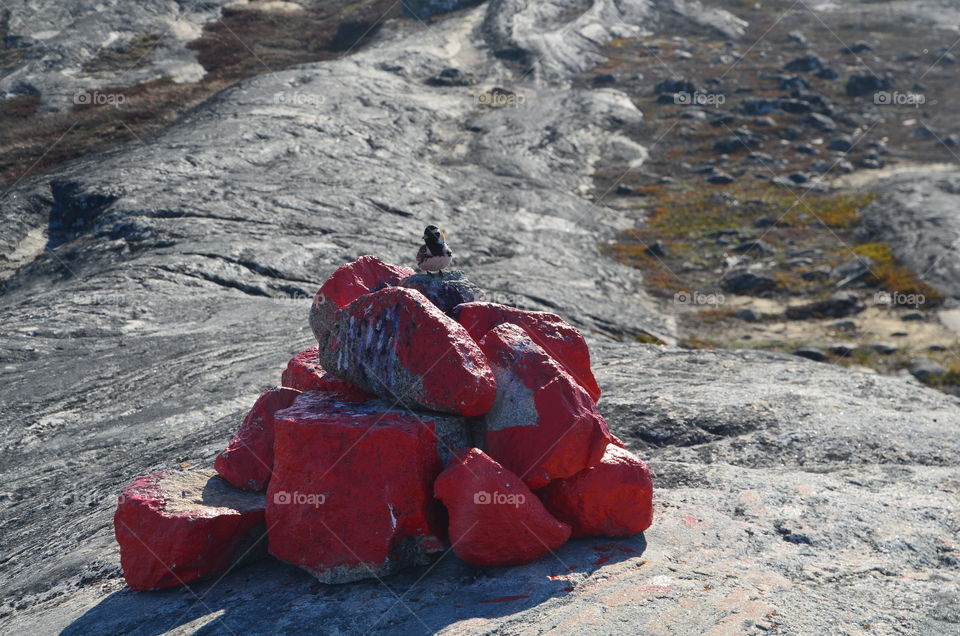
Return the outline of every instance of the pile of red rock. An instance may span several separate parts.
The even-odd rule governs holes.
[[[323,582],[339,583],[388,574],[401,567],[427,563],[448,548],[470,564],[485,566],[527,563],[561,547],[570,537],[633,535],[646,529],[652,522],[652,480],[647,466],[610,433],[596,406],[601,392],[591,371],[588,348],[580,332],[555,315],[476,301],[476,289],[458,273],[430,276],[365,256],[338,269],[317,293],[309,317],[319,344],[295,356],[282,374],[281,385],[260,396],[211,471],[175,470],[140,477],[123,491],[114,522],[126,580],[132,589],[167,588],[222,573],[265,552],[306,569]]]

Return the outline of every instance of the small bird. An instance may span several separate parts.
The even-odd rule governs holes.
[[[423,236],[424,243],[417,252],[416,261],[418,267],[427,273],[438,272],[442,278],[442,270],[452,263],[453,254],[445,243],[445,233],[432,224],[425,228]]]

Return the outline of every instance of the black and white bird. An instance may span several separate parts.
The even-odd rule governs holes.
[[[417,252],[416,261],[418,267],[425,272],[439,272],[442,278],[442,270],[452,263],[453,255],[450,249],[446,246],[444,233],[434,225],[430,225],[425,228],[423,236],[424,243]]]

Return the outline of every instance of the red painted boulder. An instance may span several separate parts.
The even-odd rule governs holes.
[[[555,480],[537,493],[551,514],[573,527],[573,537],[598,536],[625,536],[644,531],[651,525],[653,517],[653,486],[651,472],[645,463],[627,450],[611,444],[607,448],[600,464],[568,478]]]
[[[362,296],[338,312],[332,338],[319,351],[321,365],[330,372],[390,402],[416,408],[469,416],[481,415],[491,409],[496,393],[496,382],[484,354],[462,326],[444,314],[418,291],[398,287],[390,287]]]
[[[495,566],[521,564],[533,561],[562,546],[571,535],[570,527],[554,518],[521,479],[477,448],[457,452],[456,457],[437,479],[434,485],[434,495],[444,503],[449,515],[449,536],[454,553],[466,562],[478,566]]]
[[[498,389],[495,403],[485,417],[487,454],[521,477],[531,489],[541,488],[554,479],[568,477],[600,463],[606,447],[614,439],[594,402],[581,386],[519,326],[505,323],[488,332],[479,343],[495,375]]]
[[[370,255],[365,255],[352,262],[339,267],[320,288],[314,298],[310,313],[310,325],[319,343],[323,344],[329,336],[336,311],[352,302],[362,295],[389,286],[397,285],[402,279],[415,274],[414,270],[408,267],[388,264]]]
[[[599,400],[601,391],[591,370],[589,349],[580,331],[555,314],[535,311],[527,311],[491,302],[468,302],[454,308],[453,315],[478,343],[486,333],[501,324],[507,323],[519,325],[527,331],[532,339],[562,366],[587,392],[595,402]]]
[[[115,535],[120,547],[121,566],[128,585],[136,591],[174,587],[226,572],[232,567],[265,556],[264,495],[237,490],[210,470],[178,470],[155,473],[139,478],[125,488],[120,498],[114,520]]]
[[[284,387],[276,387],[265,392],[260,396],[246,416],[225,450],[215,459],[215,470],[233,486],[253,491],[264,491],[271,476],[273,465],[274,416],[277,411],[287,408],[301,392],[295,389]]]
[[[388,574],[404,566],[424,564],[444,548],[446,522],[442,507],[432,496],[433,483],[453,449],[471,443],[470,424],[465,418],[393,408],[379,400],[356,403],[337,401],[315,391],[299,396],[292,406],[277,414],[274,474],[268,489],[266,517],[269,530],[269,550],[272,555],[307,570],[324,583],[340,583]]]
[[[300,391],[317,390],[346,401],[362,401],[374,397],[362,389],[336,376],[325,371],[320,364],[318,357],[318,346],[314,346],[299,353],[290,360],[281,377],[282,386],[296,389]]]

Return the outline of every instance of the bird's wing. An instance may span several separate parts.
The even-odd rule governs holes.
[[[430,256],[429,250],[426,244],[420,246],[416,256],[416,262],[419,267],[422,264],[424,260]]]

